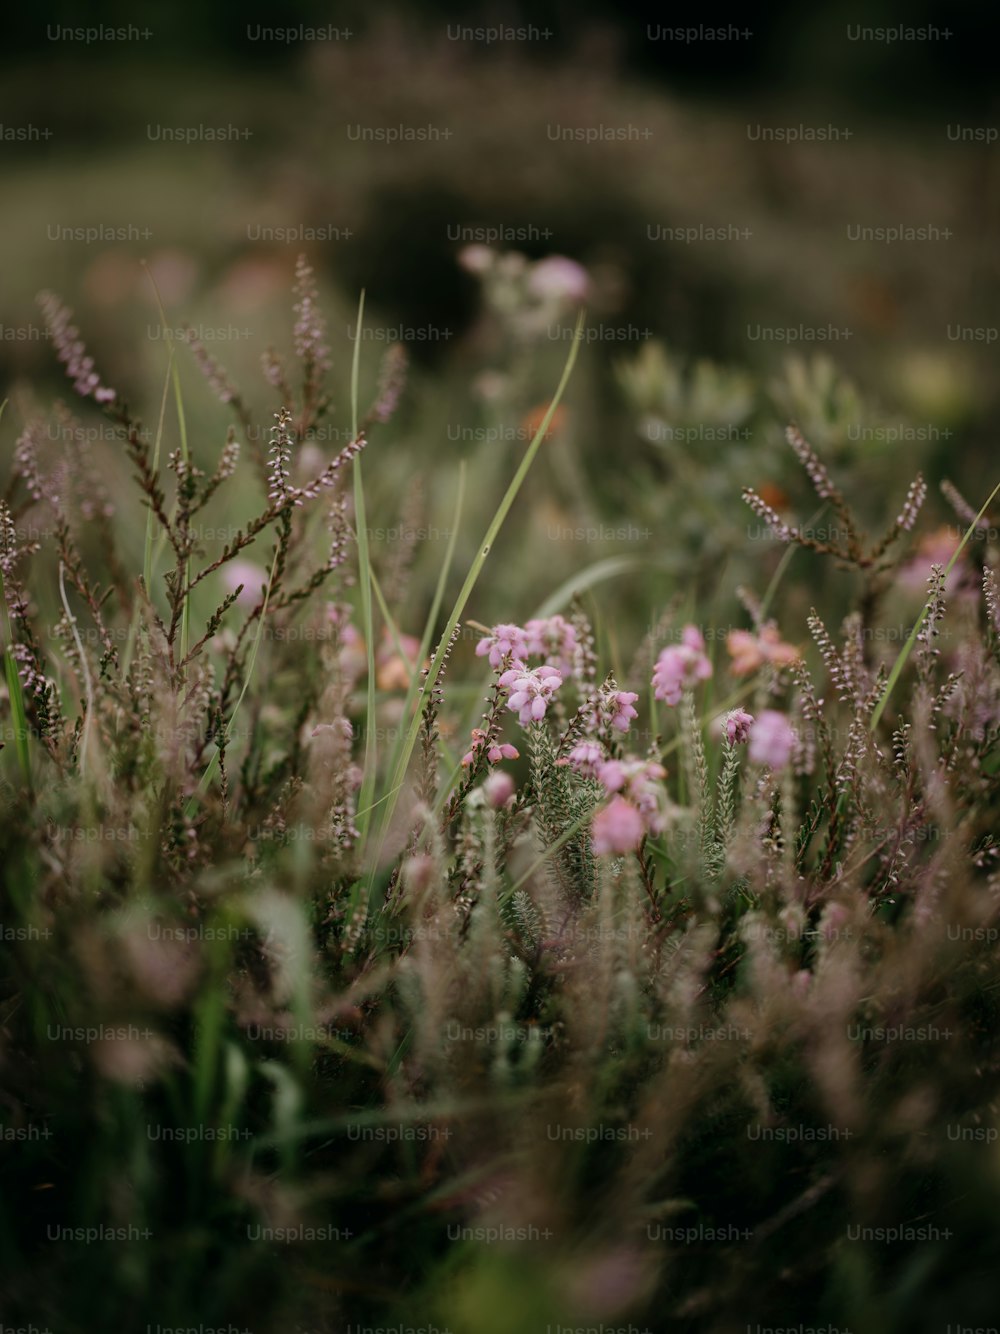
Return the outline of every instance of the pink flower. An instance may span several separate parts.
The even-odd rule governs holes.
[[[556,762],[561,765],[569,765],[584,777],[598,777],[601,766],[606,762],[602,748],[597,742],[585,741],[577,744],[571,749],[567,757]]]
[[[509,654],[515,663],[523,664],[529,655],[529,651],[525,632],[521,627],[511,624],[501,624],[493,627],[490,635],[478,642],[475,652],[477,656],[489,655],[489,663],[494,669],[500,666],[505,656]]]
[[[730,744],[741,744],[747,742],[754,720],[753,715],[738,707],[727,714],[724,723],[726,735]]]
[[[532,266],[529,278],[529,289],[535,295],[542,298],[579,302],[585,300],[590,288],[590,281],[586,270],[578,263],[564,256],[552,255],[539,261]]]
[[[778,771],[788,765],[796,739],[795,733],[785,715],[775,710],[763,710],[754,722],[749,732],[749,757],[752,762],[763,765]]]
[[[681,644],[664,649],[659,656],[653,676],[654,697],[672,705],[679,703],[684,689],[692,686],[698,681],[707,679],[712,673],[711,665],[704,651],[704,640],[700,631],[694,625],[688,625],[683,628]]]
[[[250,561],[237,558],[224,565],[220,571],[222,580],[229,593],[233,593],[240,584],[244,585],[236,600],[238,607],[255,607],[262,597],[262,587],[268,585],[268,574],[262,567]]]
[[[638,697],[638,693],[618,691],[613,693],[612,698],[617,708],[610,722],[611,727],[622,732],[627,731],[631,720],[637,717],[637,712],[633,706]]]
[[[490,806],[497,810],[504,807],[512,796],[515,790],[515,784],[511,775],[503,771],[493,771],[483,784],[483,790]]]
[[[503,759],[519,759],[519,753],[515,747],[508,743],[494,743],[488,747],[486,754],[487,759],[490,764],[497,764]],[[462,758],[461,765],[468,767],[474,763],[485,742],[486,736],[484,729],[477,728],[472,731],[472,747]]]
[[[798,659],[799,653],[794,646],[781,641],[779,631],[773,623],[767,623],[756,637],[752,632],[738,629],[730,631],[727,637],[727,649],[733,660],[730,671],[740,677],[754,672],[766,662],[778,667],[786,666]]]
[[[621,793],[639,811],[647,831],[654,834],[661,832],[664,824],[661,808],[662,790],[658,784],[666,775],[666,770],[656,761],[636,759],[606,760],[597,768],[597,776],[608,793]]]
[[[563,678],[557,670],[545,665],[529,670],[521,664],[507,672],[500,678],[500,684],[511,687],[512,692],[508,701],[508,707],[519,714],[519,720],[524,727],[545,717],[547,705],[562,684]]]
[[[642,817],[639,811],[624,798],[615,795],[608,804],[595,814],[591,827],[593,851],[596,855],[615,854],[620,855],[636,849],[645,831]]]
[[[575,627],[562,616],[558,614],[548,618],[530,620],[526,623],[525,632],[528,653],[545,659],[547,664],[556,668],[564,677],[572,673],[577,640]]]
[[[628,731],[630,721],[638,716],[633,706],[638,697],[635,692],[619,691],[612,684],[605,683],[590,702],[588,710],[590,731],[602,736],[608,729],[624,733]]]

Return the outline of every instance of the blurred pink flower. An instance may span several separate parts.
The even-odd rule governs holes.
[[[504,807],[515,792],[515,783],[511,775],[503,771],[493,771],[482,785],[489,805],[495,809]]]
[[[645,831],[642,817],[639,811],[621,796],[614,796],[610,802],[595,814],[592,824],[592,844],[595,855],[624,854],[638,847]]]
[[[789,665],[798,659],[799,653],[795,646],[782,642],[777,628],[772,622],[764,625],[756,636],[750,631],[736,629],[729,632],[727,639],[727,650],[733,659],[730,669],[733,675],[741,676],[748,675],[767,663],[780,667]]]
[[[788,764],[795,742],[795,733],[784,713],[774,710],[763,710],[751,726],[749,737],[749,757],[752,762],[764,765],[774,770],[780,770]]]
[[[471,244],[459,251],[457,258],[460,266],[470,273],[478,275],[485,273],[493,264],[495,257],[495,253],[490,247],[483,244]]]
[[[533,295],[543,298],[580,302],[586,299],[590,289],[590,281],[586,269],[575,261],[563,256],[553,255],[539,261],[532,266],[529,277],[529,288]]]
[[[514,662],[523,664],[529,655],[526,634],[522,628],[513,624],[498,624],[492,628],[490,635],[477,643],[475,652],[477,656],[485,656],[488,652],[490,665],[494,668],[498,668],[507,654],[511,656]]]
[[[597,742],[585,741],[577,744],[571,749],[567,757],[557,761],[559,765],[569,765],[582,775],[586,777],[597,777],[601,765],[606,761],[602,748]]]
[[[387,628],[383,630],[383,642],[376,654],[376,683],[379,689],[387,690],[400,689],[408,689],[412,673],[417,662],[420,648],[420,640],[410,634],[399,634],[399,643],[403,655],[396,651],[396,644]]]
[[[243,587],[236,600],[237,605],[251,608],[256,606],[262,595],[262,587],[268,584],[268,573],[260,566],[253,562],[237,558],[224,565],[220,572],[221,579],[228,593],[233,593],[242,583]]]
[[[662,831],[664,823],[661,807],[663,792],[658,783],[667,776],[664,767],[655,761],[631,758],[619,760],[615,759],[605,761],[598,766],[596,775],[609,793],[622,793],[640,814],[646,830],[653,835]]]
[[[561,615],[557,614],[548,618],[528,620],[524,630],[528,654],[544,658],[548,665],[553,666],[565,676],[571,674],[573,669],[574,654],[577,647],[577,638],[574,626]]]
[[[705,646],[703,636],[696,626],[688,624],[682,631],[681,644],[664,649],[659,656],[652,679],[654,697],[672,706],[680,702],[684,687],[691,687],[698,681],[707,679],[712,673],[711,665],[704,651]]]
[[[926,596],[932,565],[937,564],[945,568],[961,541],[962,533],[955,528],[944,525],[925,535],[920,539],[912,556],[900,566],[897,575],[899,583],[906,589]],[[964,551],[945,578],[944,586],[946,595],[965,590],[966,583],[973,584],[969,577],[969,567]]]

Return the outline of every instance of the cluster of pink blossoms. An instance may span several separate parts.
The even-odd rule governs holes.
[[[498,684],[510,691],[507,706],[518,715],[520,723],[525,726],[543,720],[548,705],[566,677],[573,673],[577,639],[574,626],[559,614],[548,618],[530,620],[524,628],[513,624],[498,624],[476,646],[476,656],[488,656],[491,667],[498,669],[509,659],[510,665],[499,678]],[[527,660],[532,657],[544,658],[542,666],[530,667]]]
[[[556,668],[564,677],[573,674],[575,656],[578,645],[575,627],[562,616],[557,614],[547,618],[529,620],[524,627],[528,655],[542,657],[548,665]]]
[[[731,630],[727,636],[727,650],[733,660],[730,669],[733,675],[742,676],[751,674],[767,663],[780,668],[797,661],[800,655],[795,647],[782,641],[776,625],[771,621],[762,627],[757,635],[750,631],[737,629]]]
[[[542,721],[553,696],[563,683],[563,678],[556,668],[547,665],[531,668],[518,664],[500,676],[499,684],[509,689],[508,708],[517,713],[522,727]]]
[[[587,741],[576,744],[562,763],[570,765],[583,776],[597,778],[612,799],[594,815],[592,826],[592,843],[595,854],[623,854],[636,848],[644,835],[661,833],[665,823],[662,808],[662,790],[658,783],[666,776],[666,769],[654,761],[634,758],[610,759],[605,757],[601,747],[596,742]]]
[[[495,742],[486,747],[486,757],[488,762],[495,765],[504,759],[519,759],[519,752],[512,744]],[[471,749],[463,756],[461,764],[466,767],[472,765],[486,744],[487,733],[484,729],[474,728],[471,733],[472,741]]]
[[[505,657],[509,656],[516,663],[525,663],[529,655],[528,645],[525,630],[515,624],[498,624],[492,628],[491,633],[476,644],[476,655],[481,657],[488,654],[490,666],[495,669],[500,667]]]
[[[617,690],[612,684],[605,683],[590,702],[588,722],[591,732],[601,735],[614,731],[623,733],[628,731],[630,722],[638,716],[634,705],[639,696],[634,692]]]
[[[696,626],[688,624],[682,629],[681,644],[666,648],[661,652],[657,661],[652,680],[655,698],[673,706],[680,702],[684,689],[693,687],[696,683],[712,676],[712,667],[705,653],[704,638]]]

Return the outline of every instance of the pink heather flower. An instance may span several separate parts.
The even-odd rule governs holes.
[[[499,809],[505,806],[514,793],[515,789],[515,784],[511,775],[503,771],[493,771],[483,783],[483,790],[489,805],[495,809]]]
[[[591,830],[593,851],[597,856],[609,854],[622,855],[637,848],[645,832],[643,818],[639,811],[624,798],[616,796],[593,817]]]
[[[556,668],[564,676],[572,674],[575,651],[577,647],[577,639],[575,627],[561,615],[556,614],[548,618],[528,620],[524,630],[529,654],[544,658],[548,665]]]
[[[563,256],[553,255],[539,261],[532,266],[529,277],[529,290],[540,298],[580,302],[586,299],[590,288],[590,280],[586,270],[576,262]]]
[[[754,672],[766,662],[778,667],[787,666],[798,659],[800,653],[794,646],[781,641],[779,631],[772,622],[762,627],[758,636],[747,630],[731,630],[727,637],[727,650],[733,659],[730,669],[733,675],[743,676]]]
[[[763,710],[754,722],[749,732],[749,757],[752,762],[764,765],[774,770],[780,770],[788,764],[795,742],[795,733],[785,715],[777,710]]]
[[[747,743],[754,720],[753,715],[740,708],[731,711],[726,715],[724,725],[726,734],[730,745]]]
[[[653,676],[654,697],[671,705],[679,703],[684,689],[712,675],[711,665],[704,651],[704,640],[700,631],[694,625],[688,625],[683,628],[681,644],[664,649],[659,656]]]
[[[562,685],[563,679],[557,669],[544,665],[530,670],[521,665],[503,674],[499,683],[512,687],[512,692],[507,702],[510,709],[518,713],[521,724],[525,726],[544,718],[547,706],[556,691]]]
[[[503,759],[519,759],[519,752],[514,746],[508,743],[494,743],[487,748],[486,757],[490,764],[497,764]],[[477,728],[472,731],[472,747],[462,758],[461,764],[467,767],[473,764],[482,748],[486,738],[486,733],[484,729]]]
[[[658,762],[639,759],[607,760],[598,766],[596,775],[609,793],[620,793],[639,811],[647,831],[651,833],[661,833],[664,824],[661,806],[662,790],[658,784],[666,775],[666,770]]]
[[[529,654],[525,631],[519,626],[512,624],[500,624],[493,627],[489,636],[479,641],[475,650],[477,656],[485,656],[488,652],[490,665],[495,669],[500,666],[505,656],[510,655],[514,663],[523,665]]]
[[[597,742],[585,741],[577,744],[571,749],[567,757],[556,762],[561,765],[569,765],[585,777],[598,777],[600,768],[606,762],[602,748]]]
[[[603,737],[611,730],[623,733],[628,731],[630,721],[638,716],[633,704],[639,698],[635,692],[618,691],[613,684],[604,683],[588,703],[586,713],[589,732]]]
[[[613,729],[623,732],[627,731],[631,720],[637,717],[637,711],[633,706],[639,695],[634,692],[615,691],[610,693],[609,708],[614,707],[614,712],[610,719],[610,725]]]
[[[268,584],[268,573],[260,566],[250,561],[237,558],[222,567],[220,575],[228,593],[232,593],[242,584],[242,590],[235,601],[237,605],[243,607],[255,607],[262,596],[261,589]]]

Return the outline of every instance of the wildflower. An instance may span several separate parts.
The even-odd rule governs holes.
[[[537,297],[559,301],[580,302],[586,299],[590,288],[590,280],[586,270],[578,263],[564,256],[552,255],[539,261],[532,266],[528,281],[529,290]]]
[[[589,709],[591,729],[599,733],[612,730],[624,733],[628,731],[630,721],[638,716],[634,704],[639,696],[634,692],[620,691],[614,688],[613,684],[605,683],[590,702]]]
[[[519,752],[514,746],[508,743],[493,742],[486,750],[486,758],[490,764],[497,764],[503,759],[519,759]],[[472,747],[462,758],[461,764],[466,767],[473,764],[486,741],[486,733],[484,729],[476,728],[472,732]]]
[[[521,724],[525,726],[544,718],[547,706],[563,682],[563,677],[555,668],[545,665],[532,669],[525,668],[522,663],[500,677],[500,684],[510,687],[512,691],[507,703],[510,709],[518,713]]]
[[[262,567],[250,561],[236,558],[222,567],[220,574],[228,593],[233,593],[242,584],[242,589],[239,593],[236,600],[238,606],[247,607],[254,607],[261,596],[263,587],[268,584],[268,574]]]
[[[521,627],[511,624],[500,624],[493,627],[489,636],[479,641],[476,647],[476,656],[485,656],[488,652],[490,665],[494,668],[499,668],[505,657],[509,654],[515,664],[524,665],[529,653],[525,631]]]
[[[541,657],[564,676],[572,674],[575,651],[578,645],[575,627],[561,615],[556,614],[548,618],[528,620],[524,629],[528,654]]]
[[[689,624],[683,628],[681,644],[664,649],[659,656],[653,676],[654,697],[671,705],[679,703],[684,687],[688,687],[711,676],[712,669],[704,650],[704,639],[697,627]]]
[[[792,645],[782,642],[777,627],[771,622],[762,627],[758,635],[746,630],[731,630],[727,637],[727,650],[733,660],[730,670],[734,676],[745,676],[757,670],[766,662],[778,667],[787,666],[799,658],[798,650]]]
[[[483,790],[489,805],[495,809],[503,808],[513,795],[515,790],[515,784],[511,775],[503,771],[495,771],[490,774],[483,784]]]
[[[598,767],[596,775],[609,793],[621,793],[640,814],[646,831],[654,834],[662,831],[664,823],[661,807],[662,789],[658,784],[666,775],[666,770],[658,762],[640,759],[606,760]]]
[[[596,855],[615,854],[620,855],[635,849],[644,835],[644,824],[640,812],[624,798],[615,795],[608,804],[594,815],[591,830],[593,851]]]
[[[585,741],[577,744],[572,748],[567,756],[556,762],[561,765],[569,765],[584,777],[598,777],[600,767],[605,761],[603,749],[598,743],[591,741]]]
[[[742,709],[738,708],[729,712],[726,716],[724,725],[726,734],[730,745],[746,743],[750,734],[750,730],[754,722],[753,715]]]
[[[765,765],[774,770],[782,769],[788,764],[796,739],[794,731],[785,715],[775,710],[763,710],[754,722],[749,732],[749,758],[754,763]]]

